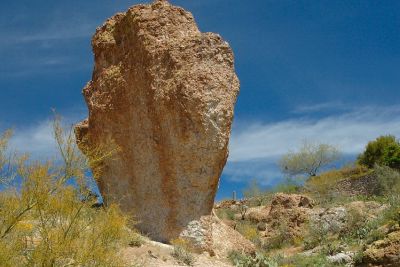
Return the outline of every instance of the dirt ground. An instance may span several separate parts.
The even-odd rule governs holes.
[[[128,247],[123,250],[123,257],[126,259],[128,266],[132,266],[155,267],[170,267],[185,266],[185,264],[179,262],[170,254],[174,251],[172,246],[156,242],[150,240],[146,240],[142,246],[138,247]],[[204,266],[211,267],[233,267],[226,259],[219,259],[215,257],[210,257],[207,252],[202,254],[193,254],[196,260],[193,266],[204,267]]]

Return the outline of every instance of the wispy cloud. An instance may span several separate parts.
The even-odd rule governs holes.
[[[54,140],[52,125],[50,120],[47,120],[27,128],[19,128],[15,129],[14,135],[10,141],[10,148],[20,153],[28,153],[32,158],[37,159],[50,159],[56,155],[56,144]]]
[[[41,160],[54,159],[58,154],[57,146],[54,138],[53,125],[53,120],[49,118],[38,122],[27,127],[22,126],[14,128],[14,134],[10,141],[9,145],[10,149],[19,153],[28,153],[32,159]],[[62,117],[62,123],[67,131],[74,124],[78,122],[83,118],[84,118],[83,111],[80,110],[79,112],[69,113],[66,117]]]
[[[7,40],[2,40],[3,44],[22,44],[26,43],[27,44],[32,42],[55,41],[62,41],[81,38],[89,38],[91,34],[93,34],[96,28],[95,22],[90,24],[71,25],[67,28],[63,27],[57,28],[53,27],[41,30],[35,33],[28,34],[20,33],[14,34],[8,37]]]
[[[305,140],[327,143],[337,145],[345,154],[354,156],[363,150],[367,142],[374,139],[380,135],[391,134],[400,137],[400,109],[395,107],[380,108],[376,107],[364,107],[354,111],[338,115],[333,115],[317,119],[312,119],[304,117],[271,123],[260,122],[249,125],[238,123],[234,127],[230,143],[230,154],[227,165],[224,170],[224,174],[232,181],[241,181],[256,177],[265,185],[270,185],[282,178],[276,163],[282,155],[290,150],[294,150]],[[45,120],[27,128],[17,128],[11,144],[16,150],[30,152],[34,158],[49,158],[54,156],[56,151],[51,124],[51,120]],[[85,110],[79,113],[65,118],[66,125],[78,122],[84,115]]]
[[[316,119],[308,118],[305,113],[302,117],[271,123],[265,123],[261,121],[250,125],[239,122],[235,124],[230,143],[230,154],[224,173],[230,182],[242,182],[254,178],[258,180],[262,185],[271,186],[282,180],[283,176],[277,164],[281,156],[291,150],[296,150],[304,140],[326,143],[338,146],[345,155],[347,160],[353,158],[363,150],[368,141],[372,140],[381,135],[392,134],[400,138],[400,109],[396,107],[358,107],[347,112],[331,115]],[[338,107],[332,104],[321,104],[318,109]]]
[[[229,161],[234,162],[239,162],[263,159],[277,158],[290,150],[296,149],[303,140],[308,140],[336,145],[346,154],[356,154],[362,151],[366,143],[380,135],[387,134],[393,134],[400,137],[400,109],[396,107],[388,107],[384,108],[374,107],[364,107],[354,111],[337,115],[332,115],[317,119],[312,119],[305,117],[272,123],[264,124],[261,122],[248,126],[241,126],[240,121],[234,128],[230,144],[230,154]]]
[[[297,114],[305,114],[315,112],[337,111],[349,111],[354,109],[354,105],[346,104],[342,102],[338,102],[337,101],[333,102],[327,102],[318,104],[302,105],[299,106],[295,108],[292,112],[292,113]]]
[[[240,162],[234,162],[228,161],[224,169],[223,173],[227,179],[231,182],[247,182],[253,179],[257,179],[262,186],[270,187],[274,185],[282,178],[282,174],[279,169],[278,165],[276,163],[278,159],[271,158],[267,160],[263,159],[259,160],[252,160]]]
[[[99,23],[96,19],[88,17],[83,14],[71,14],[70,16],[64,15],[60,16],[59,11],[44,15],[39,22],[40,24],[36,23],[37,18],[36,18],[29,13],[27,13],[23,20],[24,26],[20,26],[21,22],[13,24],[8,23],[2,23],[0,33],[1,33],[0,40],[1,46],[14,45],[28,45],[33,42],[45,42],[47,46],[50,41],[66,41],[81,38],[89,38],[94,32]],[[35,20],[35,24],[31,22]]]

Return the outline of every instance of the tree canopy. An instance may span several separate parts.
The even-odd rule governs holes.
[[[327,144],[315,143],[303,142],[303,143],[299,150],[294,152],[290,152],[284,155],[281,160],[279,164],[282,172],[290,176],[303,175],[316,176],[319,171],[323,168],[328,166],[336,161],[340,158],[340,153],[338,149],[334,146]]]
[[[392,135],[388,135],[384,136],[381,136],[374,140],[368,143],[363,153],[359,155],[358,160],[359,163],[368,167],[372,168],[375,164],[383,166],[387,166],[393,168],[400,169],[400,144],[396,137]]]

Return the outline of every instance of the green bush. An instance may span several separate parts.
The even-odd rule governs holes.
[[[307,231],[304,237],[303,241],[303,245],[305,250],[309,250],[314,248],[326,242],[328,235],[328,230],[323,227],[323,223],[321,222],[317,222],[313,223],[309,222],[307,226]]]
[[[216,210],[216,214],[218,217],[219,218],[223,220],[225,219],[228,220],[234,220],[235,218],[235,213],[232,209],[228,208],[221,208]]]
[[[257,229],[257,225],[250,223],[252,222],[244,221],[239,221],[236,226],[236,230],[246,238],[251,241],[251,242],[256,243],[259,241],[259,234]]]
[[[375,140],[368,143],[364,152],[358,157],[358,161],[360,164],[368,166],[370,168],[374,167],[375,164],[388,166],[394,168],[400,168],[400,143],[396,140],[395,136],[388,135],[386,136],[380,136]]]
[[[298,254],[294,256],[287,258],[281,260],[280,265],[280,266],[311,267],[317,267],[315,266],[321,267],[342,266],[340,265],[330,263],[327,259],[326,254],[322,253],[321,254],[313,255],[307,255]]]
[[[400,146],[399,142],[396,142],[396,144],[393,144],[387,147],[384,152],[384,164],[392,168],[399,169],[400,169]]]
[[[375,165],[374,169],[375,175],[376,175],[378,184],[377,183],[376,193],[379,195],[388,195],[399,194],[400,192],[400,173],[397,171],[389,167],[385,166],[383,166]]]

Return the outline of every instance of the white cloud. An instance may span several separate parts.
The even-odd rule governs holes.
[[[318,112],[327,111],[331,111],[333,110],[338,111],[342,110],[343,111],[349,111],[354,109],[354,106],[340,102],[328,102],[317,104],[301,105],[295,108],[292,112],[292,113],[297,114],[304,114]]]
[[[28,128],[18,128],[14,130],[14,135],[10,141],[10,148],[20,153],[29,153],[33,159],[49,159],[55,156],[57,151],[55,141],[54,141],[52,125],[50,120],[46,120]]]
[[[339,108],[336,114],[315,119],[303,116],[287,120],[270,123],[261,122],[249,124],[242,122],[236,123],[232,132],[228,162],[223,173],[230,182],[244,182],[254,178],[258,180],[263,186],[271,186],[283,181],[284,177],[277,164],[281,156],[291,150],[296,150],[304,140],[327,143],[338,146],[345,155],[344,161],[354,159],[357,154],[361,153],[368,142],[381,135],[391,134],[400,137],[400,108],[394,107],[365,107],[356,109],[350,107],[346,109]],[[317,109],[334,108],[334,103],[318,105]],[[312,111],[303,109],[304,115]]]
[[[234,128],[230,144],[230,151],[229,162],[242,162],[254,160],[278,158],[288,151],[296,149],[302,141],[306,140],[331,144],[336,145],[346,154],[357,154],[361,152],[368,141],[374,139],[380,135],[392,134],[400,137],[400,109],[393,107],[382,108],[374,107],[367,107],[339,115],[333,115],[316,119],[312,119],[304,117],[288,120],[265,124],[261,122],[248,126],[242,126],[239,122]]]
[[[242,162],[230,162],[229,160],[224,169],[223,173],[227,179],[232,182],[245,182],[250,181],[253,179],[257,179],[262,186],[272,186],[283,177],[276,163],[278,159],[270,159],[268,160],[253,160]]]
[[[278,159],[289,150],[294,150],[305,140],[328,143],[338,146],[346,154],[355,156],[363,150],[367,142],[374,139],[380,135],[393,134],[400,138],[400,109],[395,107],[380,108],[376,107],[360,108],[356,111],[314,119],[303,117],[271,123],[265,123],[261,122],[250,125],[236,123],[232,133],[228,163],[223,171],[230,181],[241,181],[256,178],[264,185],[269,185],[283,178],[277,165]],[[32,157],[40,159],[55,157],[57,150],[53,138],[51,120],[45,120],[27,128],[15,128],[15,135],[12,139],[11,146],[19,151],[31,153]],[[64,120],[69,125],[80,121],[86,111],[79,110],[76,114],[70,115]]]
[[[14,128],[14,134],[10,141],[9,147],[11,151],[15,151],[19,153],[28,153],[32,159],[39,160],[55,159],[58,155],[58,151],[57,146],[55,142],[53,131],[53,121],[50,119],[46,119],[37,123],[27,127],[18,127]],[[62,117],[62,122],[66,130],[86,116],[82,115],[79,110],[79,112],[71,113],[66,117]]]

